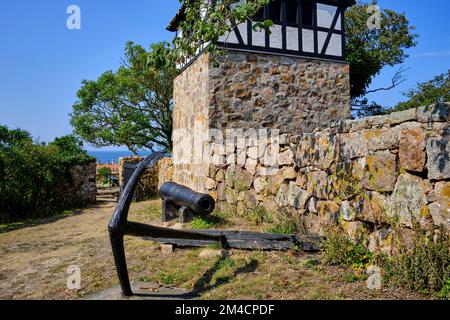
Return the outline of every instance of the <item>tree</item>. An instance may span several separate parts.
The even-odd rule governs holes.
[[[61,137],[57,137],[53,142],[49,143],[49,147],[55,147],[59,149],[58,157],[63,165],[70,164],[82,164],[90,162],[95,161],[94,157],[89,156],[87,151],[83,149],[83,143],[79,138],[72,135],[68,135]]]
[[[235,0],[209,1],[201,0],[180,0],[184,13],[184,17],[179,26],[183,33],[183,37],[178,37],[174,39],[174,52],[177,59],[182,60],[188,57],[195,56],[197,49],[206,43],[210,43],[207,50],[215,56],[222,54],[224,52],[215,45],[219,38],[231,29],[248,20],[251,20],[263,6],[269,4],[271,0],[259,0],[243,1],[239,2]],[[273,24],[272,20],[267,20],[261,21],[253,21],[253,29],[269,29]]]
[[[71,115],[71,123],[77,133],[81,138],[97,147],[110,146],[127,146],[129,150],[135,153],[144,148],[150,150],[161,149],[170,151],[172,143],[172,116],[173,104],[172,100],[173,80],[177,73],[172,49],[166,41],[152,45],[149,52],[139,45],[128,42],[125,49],[125,57],[121,66],[116,72],[110,71],[104,73],[95,81],[84,80],[82,88],[77,93],[78,101],[74,106]]]
[[[368,99],[367,98],[363,98],[359,99],[357,98],[352,100],[352,104],[354,112],[356,116],[356,117],[360,118],[377,115],[383,115],[389,112],[388,111],[385,107],[384,107],[377,103],[373,101],[369,103]]]
[[[400,103],[395,107],[390,111],[400,111],[415,108],[422,106],[428,106],[436,103],[445,102],[450,102],[450,69],[448,72],[439,75],[429,81],[423,82],[418,84],[416,88],[410,90],[404,94],[409,100]]]
[[[384,67],[402,64],[408,56],[404,50],[415,46],[417,35],[413,33],[414,27],[411,26],[405,14],[396,12],[389,9],[382,9],[380,12],[380,28],[368,28],[367,23],[372,14],[370,10],[368,10],[370,5],[377,5],[377,0],[370,3],[360,2],[348,10],[346,14],[346,29],[347,61],[350,65],[351,90],[351,94],[354,110],[370,114],[370,107],[374,103],[362,105],[359,103],[366,94],[378,91],[386,91],[395,87],[403,81],[403,74],[404,70],[401,67],[386,87],[372,89],[368,89],[372,82],[373,77],[379,74]],[[381,108],[373,108],[373,111],[379,111]]]

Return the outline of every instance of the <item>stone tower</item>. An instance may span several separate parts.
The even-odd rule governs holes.
[[[219,65],[214,67],[210,54],[204,49],[195,57],[178,66],[182,70],[174,84],[174,181],[202,192],[213,190],[216,182],[210,179],[211,162],[204,162],[204,156],[211,144],[211,130],[224,133],[228,129],[278,129],[281,134],[298,134],[311,132],[318,128],[328,127],[350,116],[350,98],[349,67],[345,60],[345,44],[344,13],[347,8],[354,4],[354,0],[274,0],[254,17],[254,21],[270,19],[275,23],[269,32],[264,30],[253,30],[251,21],[242,23],[221,38],[218,44],[226,50],[226,54],[220,58]],[[182,36],[178,26],[186,8],[182,7],[167,29]],[[226,150],[221,150],[214,155],[228,162]]]

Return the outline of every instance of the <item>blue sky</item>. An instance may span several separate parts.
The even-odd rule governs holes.
[[[126,41],[131,40],[147,47],[152,42],[172,39],[172,34],[164,30],[179,6],[179,0],[134,0],[130,1],[122,0],[4,0],[0,12],[0,123],[29,130],[36,138],[46,141],[71,132],[68,115],[76,98],[76,93],[83,79],[95,79],[104,71],[117,69],[120,63]],[[407,81],[392,91],[370,95],[369,98],[385,105],[393,105],[403,99],[402,93],[412,87],[418,82],[428,80],[438,74],[450,69],[450,27],[448,23],[448,14],[450,10],[450,0],[430,0],[426,2],[417,0],[381,0],[379,5],[405,12],[420,35],[418,47],[408,51],[410,58],[405,62]],[[73,3],[81,8],[82,18],[81,30],[67,30],[66,25],[66,8]],[[389,83],[391,76],[398,67],[385,69],[374,81],[373,87],[383,86]]]

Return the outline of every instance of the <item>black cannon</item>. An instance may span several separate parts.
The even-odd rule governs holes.
[[[196,192],[187,187],[171,182],[167,182],[162,185],[160,189],[160,195],[163,202],[162,211],[163,215],[161,219],[165,222],[169,221],[179,216],[181,223],[186,223],[191,221],[195,215],[205,216],[210,214],[215,208],[215,200],[209,195]]]

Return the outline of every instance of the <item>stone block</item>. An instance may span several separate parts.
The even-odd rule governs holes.
[[[425,142],[425,134],[424,130],[420,128],[414,129],[406,129],[402,131],[399,152],[400,168],[416,172],[423,172],[426,163]]]
[[[340,219],[341,219],[348,222],[353,221],[356,219],[356,213],[355,207],[354,209],[349,201],[344,201],[341,203],[340,210]]]
[[[389,255],[391,255],[394,249],[393,232],[391,229],[382,229],[373,233],[368,236],[368,250],[374,253],[380,252]]]
[[[432,217],[433,221],[436,226],[444,225],[450,232],[450,181],[444,181],[436,183],[434,192],[434,196],[436,201],[429,205],[429,210]]]
[[[450,179],[450,140],[447,136],[447,138],[432,138],[428,139],[426,146],[428,161],[427,165],[428,173],[428,178],[431,180],[441,180]]]
[[[287,198],[288,205],[298,210],[298,209],[302,210],[305,209],[307,202],[311,196],[306,190],[304,190],[297,186],[295,182],[290,182],[288,192],[288,200]]]
[[[417,108],[417,115],[418,121],[423,123],[438,122],[445,122],[450,121],[450,103],[438,103],[438,104]]]
[[[388,217],[397,218],[401,226],[412,228],[414,221],[419,223],[424,227],[428,225],[431,218],[427,206],[427,200],[425,191],[424,191],[421,178],[412,175],[408,173],[400,175],[396,184],[394,192],[386,202],[386,213]]]
[[[341,227],[345,234],[347,234],[354,243],[358,243],[362,241],[364,238],[364,236],[368,234],[368,229],[365,223],[358,221],[341,221],[340,223],[340,227]]]
[[[292,150],[291,149],[287,149],[286,151],[280,153],[278,159],[279,166],[280,165],[282,166],[287,165],[294,165],[294,154]]]
[[[329,192],[328,183],[328,176],[326,172],[322,171],[313,171],[307,173],[307,191],[312,195],[320,199],[327,199],[328,197]]]
[[[396,149],[399,147],[400,139],[400,133],[398,129],[394,128],[383,128],[379,129],[374,129],[366,131],[363,133],[366,143],[368,150],[373,151],[383,150]]]
[[[386,222],[386,198],[381,194],[377,192],[369,192],[358,198],[357,204],[358,209],[358,220],[379,224]]]
[[[398,175],[398,171],[396,159],[396,155],[387,150],[385,151],[377,151],[374,155],[370,155],[366,157],[366,172],[363,179],[363,185],[366,189],[374,191],[383,192],[390,192],[394,190],[395,185]]]

